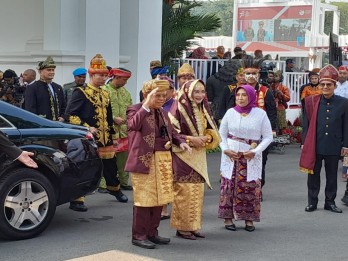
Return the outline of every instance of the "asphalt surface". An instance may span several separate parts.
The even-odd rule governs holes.
[[[153,250],[148,250],[133,246],[131,242],[132,207],[132,192],[125,192],[130,199],[129,203],[125,204],[119,203],[109,195],[97,193],[87,197],[88,212],[80,213],[69,210],[67,205],[58,207],[54,218],[48,229],[37,238],[20,241],[8,241],[0,240],[0,260],[50,261],[65,260],[97,254],[101,255],[87,260],[144,260],[147,258],[162,260],[275,260],[348,260],[347,246],[348,242],[348,231],[347,227],[348,213],[348,208],[341,203],[340,199],[343,195],[346,183],[338,175],[338,192],[336,202],[337,206],[343,208],[343,214],[337,214],[323,209],[325,180],[323,174],[322,187],[317,211],[310,213],[304,211],[307,201],[306,175],[298,171],[299,146],[291,145],[286,148],[285,154],[271,153],[267,165],[266,184],[263,190],[263,199],[261,211],[261,222],[255,224],[256,230],[250,233],[244,230],[244,221],[236,222],[237,232],[224,230],[223,221],[217,218],[219,187],[219,169],[220,153],[208,154],[208,162],[210,178],[214,189],[206,192],[205,198],[203,224],[202,232],[206,233],[206,239],[199,239],[195,241],[182,239],[175,236],[175,230],[169,227],[169,220],[162,221],[159,230],[161,236],[170,237],[172,242],[168,245],[160,246]],[[100,257],[105,252],[114,256],[105,254],[105,259]]]

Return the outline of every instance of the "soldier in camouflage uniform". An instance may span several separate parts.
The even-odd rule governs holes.
[[[74,81],[63,85],[64,96],[66,104],[68,104],[71,98],[73,92],[76,88],[77,87],[81,87],[86,85],[85,83],[87,70],[84,68],[78,68],[73,71]]]

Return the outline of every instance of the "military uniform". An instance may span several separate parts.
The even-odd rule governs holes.
[[[87,85],[85,84],[78,84],[76,81],[76,77],[83,77],[84,81],[86,76],[87,70],[84,68],[78,68],[73,71],[73,76],[75,77],[75,81],[68,83],[63,85],[64,96],[66,104],[68,104],[72,96],[73,91],[78,87],[84,87]]]
[[[71,83],[64,84],[63,86],[64,98],[67,105],[70,100],[72,96],[73,91],[78,87],[76,83],[75,82],[71,82]]]

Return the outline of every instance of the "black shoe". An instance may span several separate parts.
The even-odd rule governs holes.
[[[147,237],[149,238],[147,239],[153,243],[162,245],[167,244],[169,244],[170,240],[170,238],[166,238],[158,236],[155,236],[151,237]]]
[[[123,194],[121,190],[117,190],[119,191],[113,191],[109,193],[114,196],[115,196],[118,201],[122,203],[127,203],[128,201],[128,200],[127,196]]]
[[[245,230],[249,232],[253,232],[255,229],[255,227],[253,225],[249,226],[250,225],[245,225]]]
[[[236,231],[236,227],[235,224],[230,224],[232,225],[225,225],[225,227],[227,230]]]
[[[344,204],[348,205],[348,194],[347,191],[341,200]]]
[[[105,188],[98,188],[97,192],[98,191],[100,193],[109,193],[109,191]]]
[[[132,191],[133,189],[133,187],[129,185],[121,185],[121,189],[123,190]]]
[[[306,205],[305,211],[308,212],[312,212],[316,210],[317,208],[317,206],[315,205],[308,205],[307,207]]]
[[[82,202],[72,201],[71,203],[70,201],[70,205],[69,208],[75,211],[81,212],[85,212],[89,209],[85,206],[84,202]]]
[[[139,247],[147,249],[153,249],[157,246],[156,245],[148,240],[138,240],[132,239],[132,244]]]
[[[342,213],[342,210],[340,209],[334,204],[329,205],[325,204],[324,207],[325,210],[328,210],[335,213]]]

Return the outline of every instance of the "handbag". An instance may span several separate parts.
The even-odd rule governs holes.
[[[128,137],[124,137],[126,138],[121,138],[117,139],[117,143],[118,144],[114,145],[116,153],[117,152],[121,152],[128,151]]]

